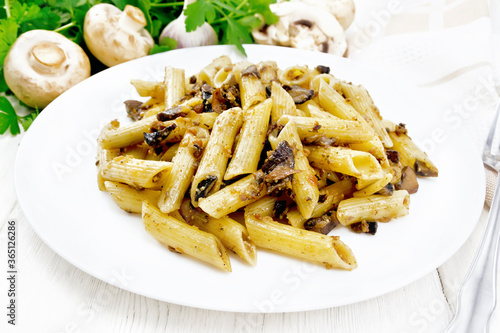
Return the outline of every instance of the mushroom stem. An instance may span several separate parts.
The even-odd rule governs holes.
[[[31,64],[33,69],[42,74],[51,74],[55,71],[59,69],[62,64],[66,61],[66,56],[64,50],[58,45],[54,43],[48,42],[44,42],[46,43],[36,44],[31,50],[32,59]]]
[[[147,24],[147,22],[143,12],[138,8],[130,5],[126,5],[124,10],[121,14],[119,18],[119,24],[122,28],[133,31],[137,32],[144,28]]]

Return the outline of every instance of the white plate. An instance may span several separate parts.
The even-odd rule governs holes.
[[[130,215],[120,210],[112,201],[109,195],[98,190],[96,182],[95,156],[97,134],[104,123],[116,118],[126,121],[123,101],[138,96],[129,83],[130,79],[162,80],[165,65],[186,68],[186,75],[194,74],[218,55],[227,54],[235,61],[242,59],[241,54],[229,45],[179,50],[138,59],[106,70],[79,84],[62,95],[44,110],[24,137],[18,152],[15,178],[18,197],[23,210],[35,231],[52,249],[72,264],[98,278],[129,291],[168,302],[209,309],[243,312],[284,312],[310,310],[343,305],[375,297],[409,284],[442,264],[463,244],[476,224],[484,199],[484,171],[479,157],[465,139],[460,139],[460,133],[446,132],[446,124],[441,125],[447,136],[429,153],[441,172],[438,179],[421,179],[419,192],[411,196],[410,215],[379,226],[376,236],[355,234],[340,226],[333,231],[353,250],[360,267],[353,271],[330,270],[289,257],[262,250],[258,251],[258,264],[252,268],[231,254],[233,273],[226,273],[187,257],[170,252],[146,233],[139,216]],[[439,117],[417,106],[417,101],[424,98],[396,88],[384,76],[366,67],[343,58],[287,48],[250,45],[245,48],[250,61],[276,60],[281,68],[293,65],[327,65],[339,78],[362,84],[367,87],[384,117],[397,122],[406,122],[413,139],[422,141],[431,137],[431,130],[440,129]]]

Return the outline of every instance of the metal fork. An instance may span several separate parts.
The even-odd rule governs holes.
[[[489,322],[494,309],[496,305],[496,292],[498,254],[500,235],[500,177],[498,177],[496,191],[491,205],[486,228],[478,251],[459,291],[457,303],[457,310],[455,316],[448,326],[446,332],[449,333],[453,332],[476,333],[489,332]],[[498,128],[497,124],[500,112],[500,105],[499,103],[487,140],[483,153],[483,162],[488,166],[499,172],[500,170],[500,147],[493,147],[493,141]]]

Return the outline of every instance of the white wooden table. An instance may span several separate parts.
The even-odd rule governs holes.
[[[485,225],[488,206],[484,208],[474,231],[459,251],[443,265],[419,280],[403,288],[377,298],[350,305],[314,311],[280,314],[253,314],[222,312],[186,307],[159,301],[125,291],[94,278],[68,263],[41,241],[31,228],[17,201],[13,180],[15,155],[22,135],[16,136],[4,135],[0,139],[0,303],[2,310],[0,324],[0,332],[274,332],[442,332],[455,312],[457,291],[478,247]],[[16,326],[8,325],[7,292],[9,288],[7,281],[7,235],[8,223],[11,219],[16,221],[17,263],[18,271],[16,288],[17,296]],[[491,332],[500,332],[500,309],[496,308],[491,325]]]

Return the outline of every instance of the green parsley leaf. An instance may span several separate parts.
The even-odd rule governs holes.
[[[210,22],[214,20],[216,16],[216,10],[213,4],[208,0],[199,0],[189,5],[188,5],[184,12],[186,16],[186,20],[185,23],[187,32],[190,32],[203,25],[206,21]]]
[[[29,114],[23,117],[20,117],[19,119],[24,130],[25,131],[27,131],[35,119],[39,114],[39,112],[38,107],[37,109]]]
[[[5,78],[3,72],[3,68],[0,68],[0,93],[1,93],[5,92],[9,90],[9,86],[8,88],[6,81],[5,83]]]
[[[246,54],[242,44],[245,43],[252,43],[253,41],[250,31],[237,21],[227,18],[227,27],[224,35],[225,39],[224,41],[229,44],[233,44],[244,54]]]
[[[161,39],[160,44],[161,45],[154,45],[153,49],[151,50],[150,54],[154,54],[161,53],[175,49],[177,42],[176,40],[169,37],[165,37]]]
[[[4,96],[0,96],[0,134],[4,134],[10,126],[10,133],[14,135],[20,133],[20,128],[18,122],[18,117],[14,109],[8,99]]]

